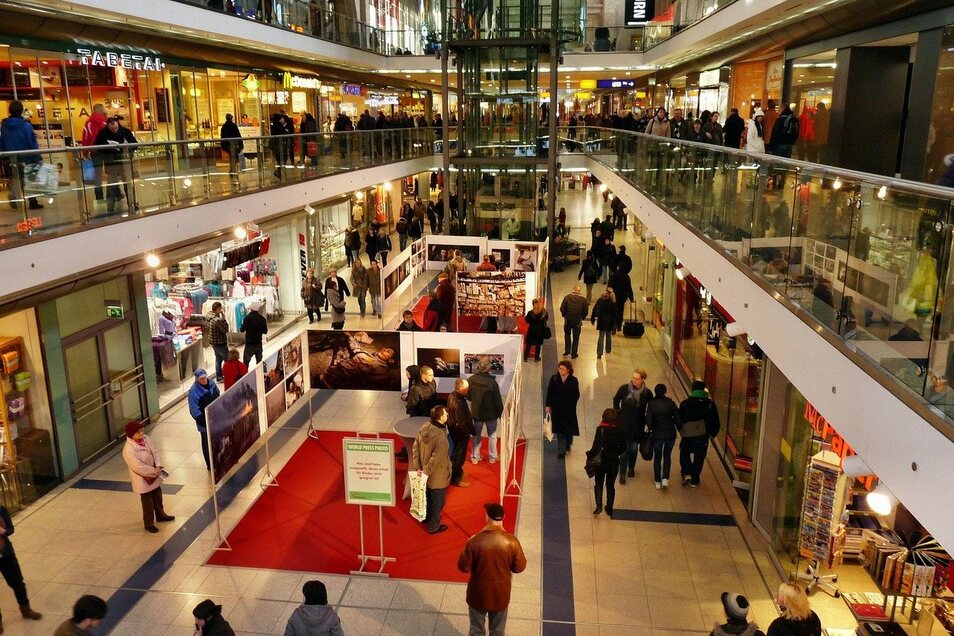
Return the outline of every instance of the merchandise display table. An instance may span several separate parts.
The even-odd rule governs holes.
[[[425,416],[414,416],[402,419],[394,423],[393,428],[394,432],[402,438],[409,460],[410,467],[410,458],[412,455],[414,442],[421,427],[424,423],[428,422],[430,418]],[[410,483],[406,476],[405,479],[403,499],[410,499]]]

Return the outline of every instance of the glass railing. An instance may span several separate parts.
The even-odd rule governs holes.
[[[954,417],[954,393],[943,378],[954,377],[954,268],[950,267],[954,244],[954,189],[886,178],[766,155],[604,128],[577,129],[571,141],[568,128],[561,130],[561,143],[566,150],[585,152],[652,196],[665,209],[721,245],[727,257],[760,277],[853,351],[883,368],[899,383],[921,396],[949,418]]]
[[[570,53],[607,52],[643,52],[652,46],[672,36],[673,28],[671,24],[665,24],[657,25],[652,25],[632,27],[619,25],[610,25],[586,28],[580,41],[568,43],[565,50]]]
[[[0,218],[0,249],[13,247],[25,241],[85,229],[96,225],[148,215],[390,162],[433,155],[435,136],[432,128],[398,129],[244,138],[237,149],[235,140],[205,140],[98,146],[0,153],[4,176],[0,181],[8,195],[10,210]]]

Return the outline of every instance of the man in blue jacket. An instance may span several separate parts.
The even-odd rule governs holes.
[[[23,117],[24,105],[18,100],[13,100],[9,105],[9,116],[0,122],[0,151],[8,152],[12,151],[39,150],[37,139],[32,124]],[[14,209],[18,209],[18,201],[23,200],[24,182],[24,170],[26,166],[42,163],[42,158],[40,154],[26,154],[17,156],[15,160],[5,162],[9,168],[14,167],[15,174],[11,171],[11,181],[10,204]],[[44,207],[38,203],[36,197],[30,197],[28,201],[30,209],[40,209]]]
[[[220,393],[216,384],[210,381],[204,369],[198,369],[195,373],[195,381],[188,393],[188,402],[190,414],[194,419],[201,439],[201,446],[207,470],[211,470],[205,414],[205,407],[219,397]]]

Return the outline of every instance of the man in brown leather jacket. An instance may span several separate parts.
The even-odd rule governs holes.
[[[470,625],[470,634],[488,634],[484,616],[489,618],[489,636],[504,636],[507,610],[510,601],[512,574],[521,572],[526,568],[527,560],[517,538],[503,528],[504,509],[499,503],[486,503],[487,526],[469,539],[458,561],[458,570],[470,573],[466,599],[469,607]]]

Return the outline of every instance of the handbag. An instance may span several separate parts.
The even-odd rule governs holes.
[[[602,432],[600,429],[600,447],[591,449],[585,453],[587,458],[584,469],[588,477],[594,477],[597,471],[602,468],[602,463],[603,459],[602,454]]]
[[[306,144],[306,152],[308,156],[312,157],[318,155],[318,145],[316,141],[308,141]]]
[[[652,460],[654,452],[653,441],[650,434],[646,434],[640,442],[639,445],[639,450],[640,456],[647,461]]]
[[[550,413],[546,413],[543,420],[543,434],[547,441],[552,441],[554,437],[552,426],[552,421]]]
[[[552,336],[552,332],[551,328],[547,325],[543,325],[543,339],[546,340],[551,338]]]
[[[95,166],[93,160],[89,158],[85,158],[81,160],[82,174],[84,182],[93,182],[95,179]]]
[[[24,171],[24,189],[27,194],[54,194],[58,186],[58,173],[56,167],[47,163],[35,163],[25,166]]]

